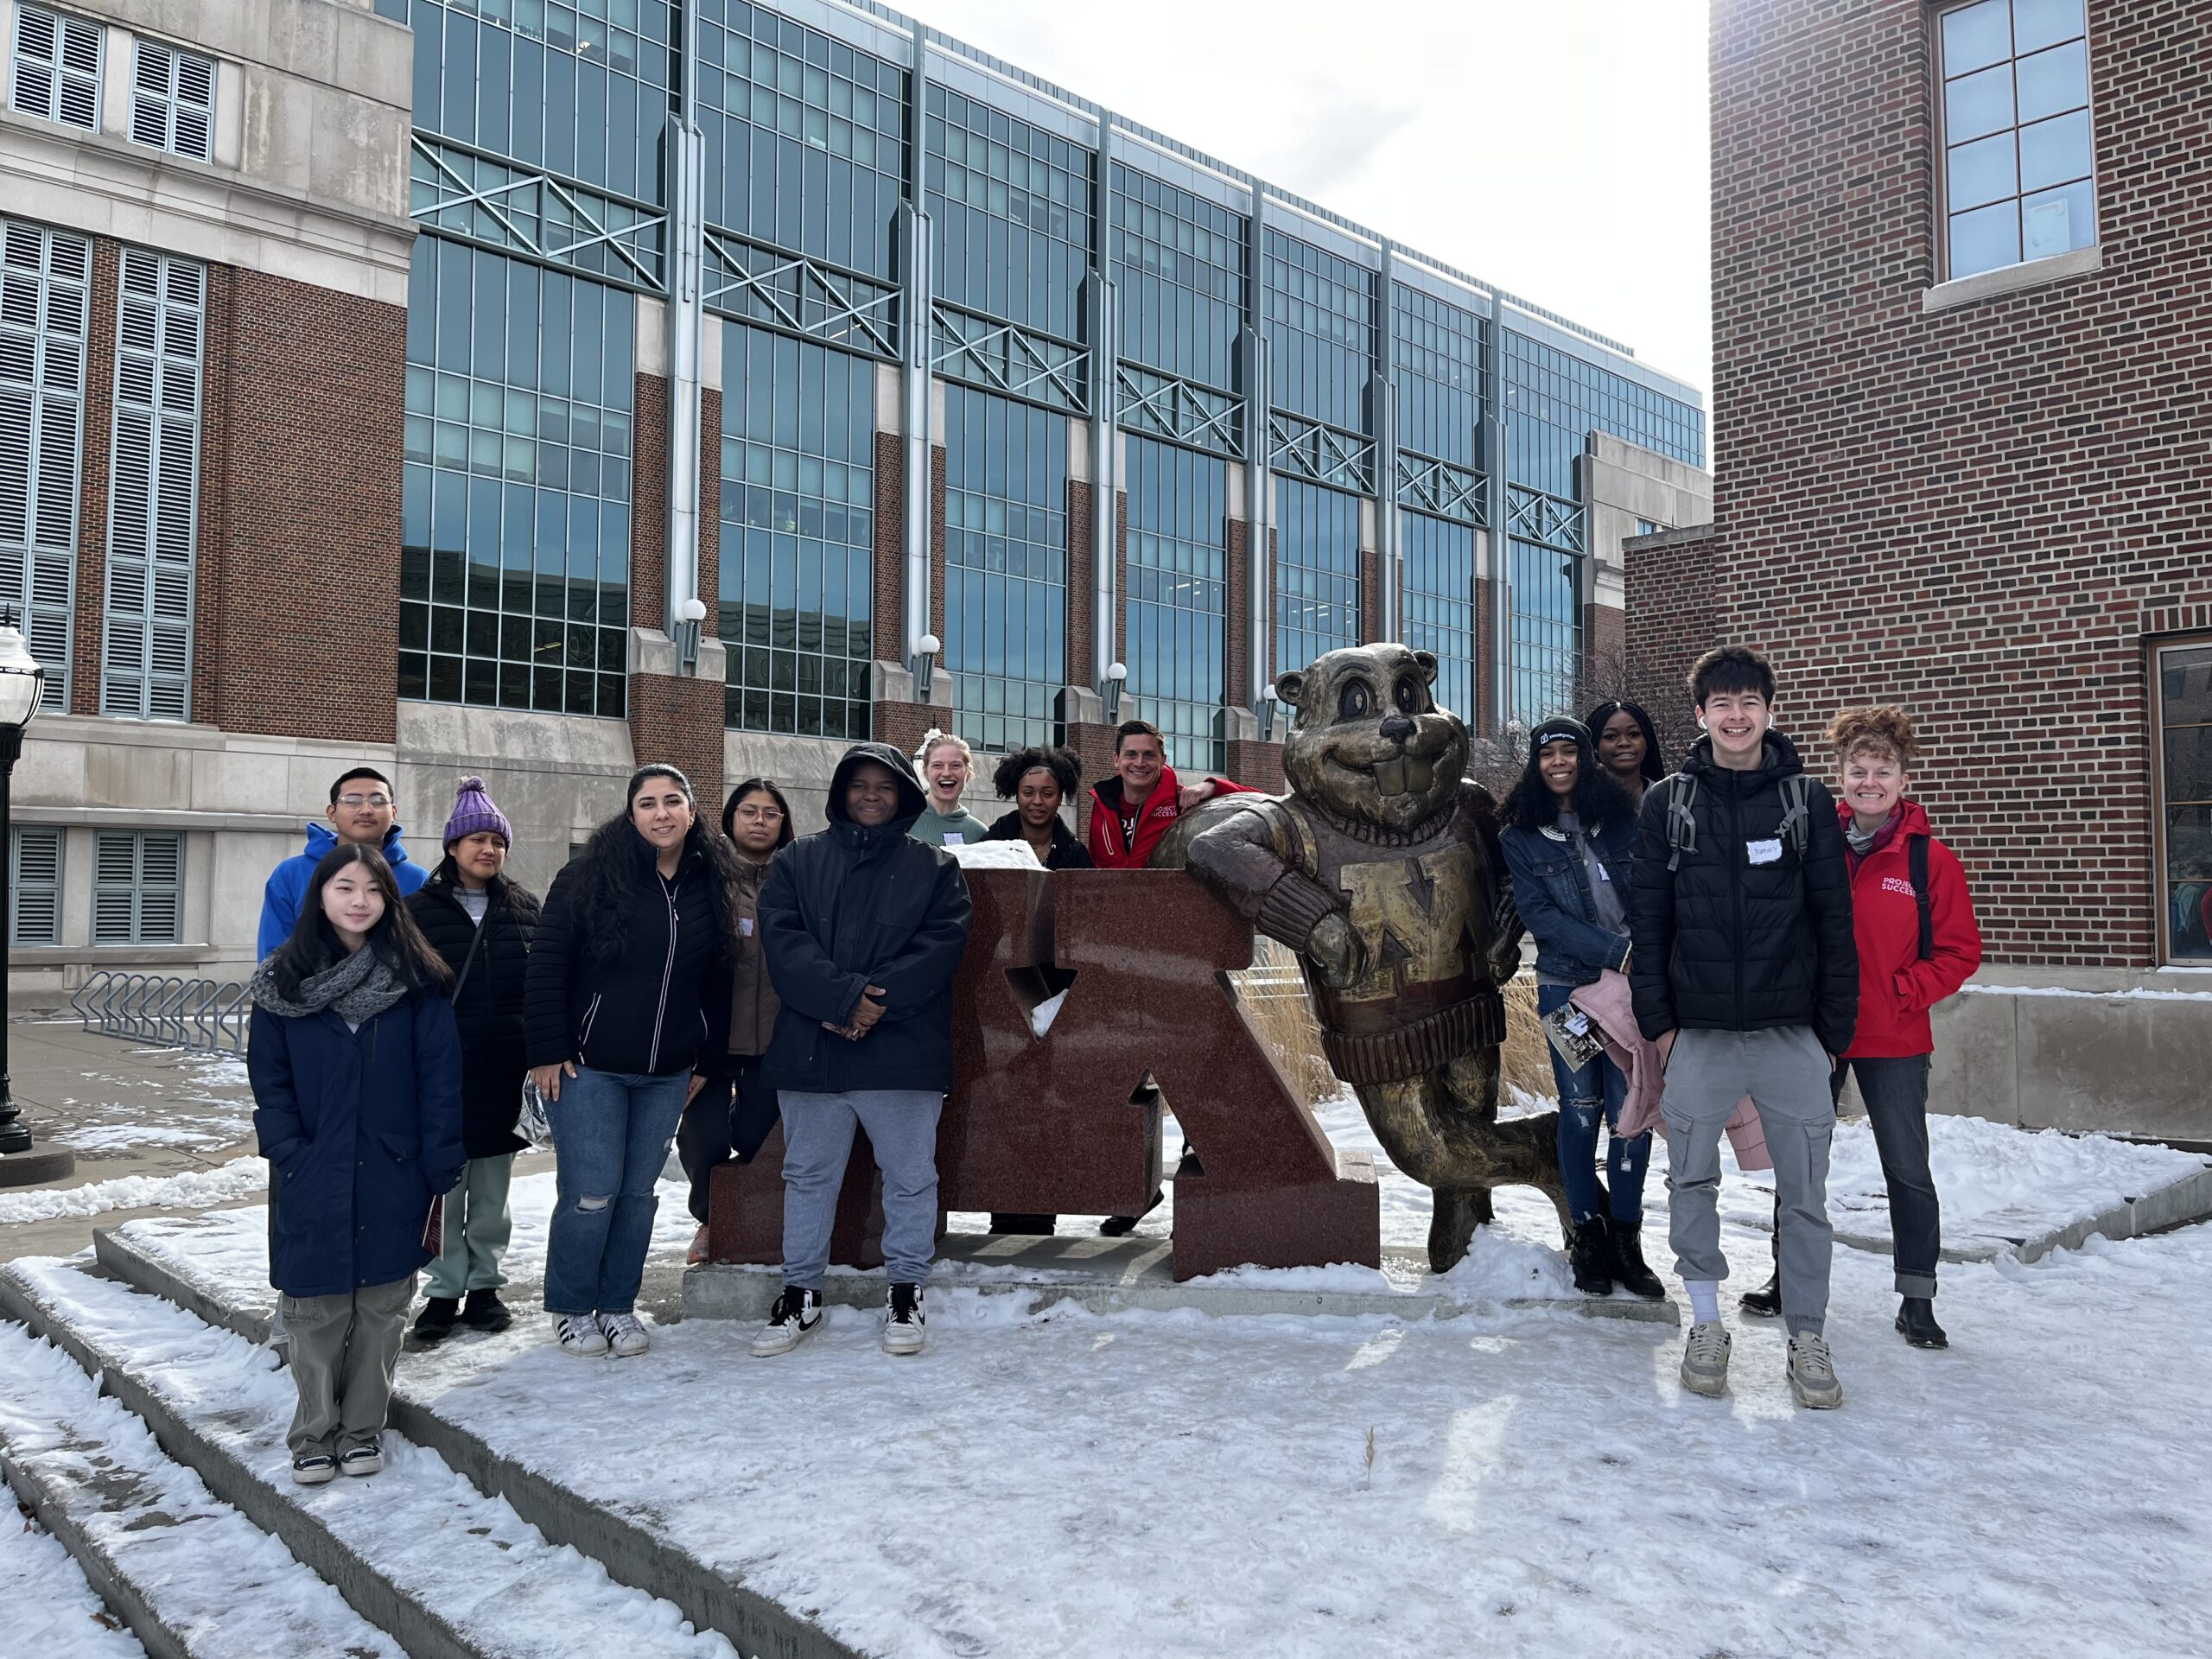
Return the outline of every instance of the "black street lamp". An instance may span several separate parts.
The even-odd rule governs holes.
[[[45,669],[29,654],[13,607],[0,608],[0,995],[8,982],[9,954],[12,941],[12,880],[14,861],[10,822],[10,801],[13,768],[21,753],[25,731],[40,707],[45,678]],[[33,1140],[14,1101],[8,1075],[7,1034],[4,1000],[0,1000],[0,1157],[29,1154]],[[0,1176],[0,1185],[14,1184]],[[19,1166],[16,1173],[29,1173]]]

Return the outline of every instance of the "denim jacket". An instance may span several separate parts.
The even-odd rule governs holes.
[[[1510,825],[1501,832],[1501,844],[1512,880],[1514,901],[1526,929],[1537,943],[1536,972],[1576,984],[1593,983],[1605,968],[1622,969],[1629,954],[1630,938],[1605,932],[1595,924],[1596,908],[1585,862],[1573,842]],[[1592,838],[1600,862],[1625,902],[1636,832],[1633,821],[1625,817],[1601,827]]]

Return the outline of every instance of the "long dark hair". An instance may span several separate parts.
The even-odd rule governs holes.
[[[1618,713],[1627,713],[1636,721],[1643,734],[1645,746],[1639,769],[1641,777],[1648,783],[1662,780],[1667,774],[1655,725],[1650,716],[1638,703],[1615,698],[1601,703],[1589,712],[1583,723],[1589,728],[1594,741],[1602,740],[1605,725]]]
[[[648,884],[657,858],[651,843],[637,832],[632,820],[632,806],[642,785],[653,778],[665,778],[676,783],[693,805],[693,822],[684,840],[679,869],[696,855],[702,861],[715,923],[718,960],[727,966],[734,955],[734,918],[731,891],[743,874],[733,844],[698,815],[696,793],[683,773],[673,766],[656,764],[639,768],[626,787],[623,809],[594,830],[579,857],[585,866],[580,908],[588,957],[602,963],[618,961],[626,950],[630,918],[654,891]]]
[[[780,833],[772,854],[791,844],[795,838],[792,812],[787,799],[774,781],[763,778],[750,778],[741,782],[728,793],[721,816],[722,834],[734,843],[734,821],[735,810],[745,798],[755,792],[766,792],[772,798],[783,814]]]
[[[1587,746],[1577,742],[1578,771],[1569,804],[1582,826],[1592,830],[1604,824],[1633,817],[1634,810],[1626,791],[1606,773]],[[1500,810],[1503,821],[1525,830],[1536,831],[1555,823],[1560,806],[1540,770],[1540,753],[1532,753],[1522,774]]]
[[[324,888],[340,871],[356,862],[365,867],[385,901],[384,913],[368,932],[363,949],[373,950],[411,990],[449,988],[453,973],[429,944],[403,901],[389,864],[378,850],[359,843],[340,842],[323,855],[312,872],[292,933],[273,956],[271,973],[277,995],[287,1001],[297,1001],[302,981],[328,969],[346,954],[345,948],[325,915],[321,903]]]

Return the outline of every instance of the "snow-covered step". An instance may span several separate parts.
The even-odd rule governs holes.
[[[612,1580],[600,1564],[547,1541],[503,1500],[485,1496],[437,1455],[391,1432],[385,1436],[386,1468],[380,1476],[304,1490],[291,1484],[283,1435],[296,1398],[289,1380],[257,1348],[168,1302],[61,1260],[20,1259],[0,1272],[0,1311],[51,1340],[146,1423],[169,1455],[191,1466],[213,1494],[276,1537],[415,1659],[550,1659],[604,1643],[619,1643],[624,1659],[731,1659],[736,1651],[720,1632],[696,1633],[674,1605]],[[558,1435],[566,1426],[549,1419],[545,1432]]]
[[[0,1324],[0,1467],[16,1495],[74,1557],[90,1584],[157,1659],[264,1659],[270,1654],[344,1656],[344,1659],[407,1659],[401,1647],[365,1621],[331,1587],[236,1510],[215,1498],[198,1475],[164,1453],[143,1421],[99,1389],[70,1356],[15,1324]]]

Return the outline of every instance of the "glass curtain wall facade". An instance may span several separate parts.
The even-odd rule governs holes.
[[[1361,500],[1357,496],[1279,475],[1274,485],[1277,529],[1275,668],[1278,673],[1300,669],[1325,652],[1359,642],[1358,549]]]
[[[1127,611],[1128,690],[1138,708],[1166,737],[1170,765],[1190,771],[1221,771],[1227,764],[1220,709],[1225,696],[1227,463],[1192,451],[1132,435],[1125,440],[1129,515]]]
[[[1394,283],[1392,351],[1398,423],[1397,499],[1400,507],[1405,643],[1436,654],[1440,666],[1433,693],[1440,704],[1471,721],[1475,715],[1477,664],[1489,652],[1478,637],[1475,592],[1478,530],[1485,521],[1480,452],[1483,416],[1484,321],[1476,313],[1402,283]]]

